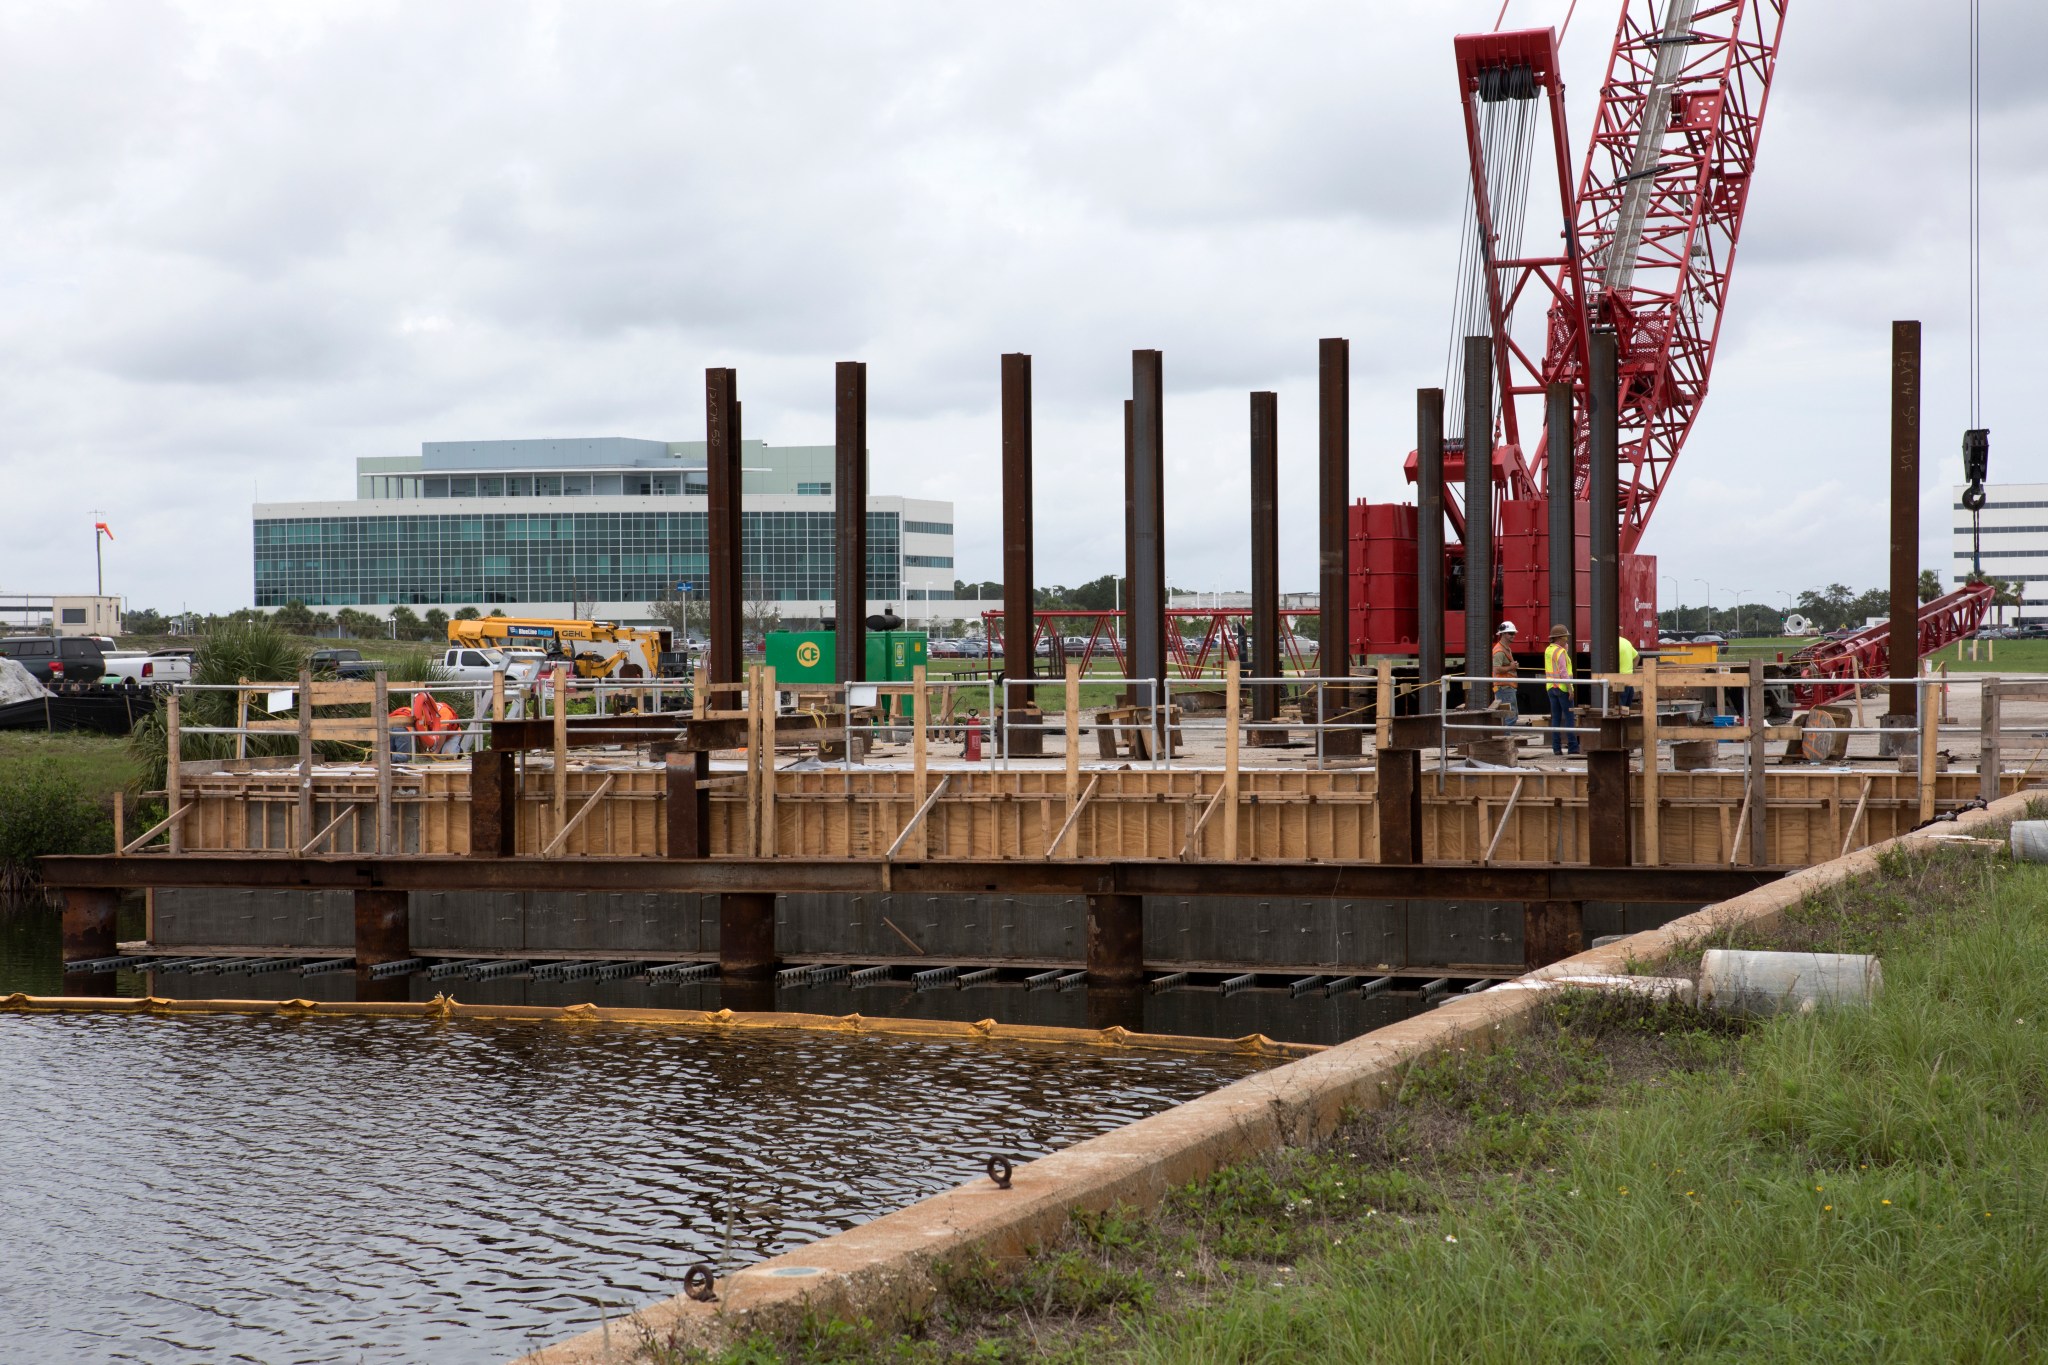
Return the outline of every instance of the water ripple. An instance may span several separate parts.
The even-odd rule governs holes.
[[[784,1251],[971,1178],[991,1151],[1034,1157],[1184,1100],[1255,1069],[1253,1061],[793,1034],[708,1035],[626,1027],[360,1019],[166,1018],[85,1016],[0,1016],[0,1228],[0,1330],[9,1358],[61,1361],[463,1362],[500,1360],[539,1341],[595,1325],[598,1310],[674,1294],[689,1264],[718,1257],[730,1231],[733,1265]]]

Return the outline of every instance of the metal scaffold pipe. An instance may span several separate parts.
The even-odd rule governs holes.
[[[1464,670],[1468,675],[1484,675],[1491,650],[1493,558],[1492,531],[1492,340],[1486,336],[1467,336],[1464,357],[1464,413],[1465,629]],[[1465,700],[1468,706],[1484,705],[1476,692]]]

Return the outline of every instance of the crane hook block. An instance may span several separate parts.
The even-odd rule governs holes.
[[[1986,499],[1985,484],[1988,478],[1989,448],[1989,429],[1969,429],[1964,433],[1963,444],[1964,473],[1967,485],[1962,500],[1965,509],[1974,512],[1983,508]]]

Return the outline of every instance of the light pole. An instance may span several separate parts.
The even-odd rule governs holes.
[[[1681,592],[1674,590],[1673,599],[1673,630],[1682,628],[1681,612],[1682,612]],[[1676,583],[1680,581],[1676,575],[1660,574],[1660,582],[1666,580]]]
[[[1710,632],[1713,626],[1712,619],[1712,586],[1709,580],[1695,577],[1693,581],[1701,582],[1705,588],[1707,599],[1705,621],[1705,629]]]
[[[1735,605],[1736,617],[1736,632],[1739,637],[1742,631],[1741,606],[1742,608],[1741,596],[1751,590],[1744,587],[1736,589],[1737,601]]]

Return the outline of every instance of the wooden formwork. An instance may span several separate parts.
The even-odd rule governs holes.
[[[1244,861],[1377,861],[1379,854],[1374,771],[1241,770],[1236,774],[1235,829],[1229,832],[1229,774],[1212,769],[1092,771],[1076,789],[1061,769],[927,771],[871,771],[822,770],[774,773],[771,796],[736,784],[716,789],[711,800],[711,850],[720,856],[970,859],[1030,858],[1225,859]],[[1812,865],[1919,824],[1920,779],[1894,770],[1778,770],[1765,776],[1769,817],[1760,860],[1749,846],[1743,772],[1715,771],[1658,774],[1656,863]],[[354,853],[375,849],[376,773],[360,765],[317,768],[308,815],[302,814],[300,771],[229,766],[185,777],[187,851]],[[1589,855],[1585,773],[1531,769],[1424,774],[1423,855],[1432,862],[1583,863]],[[534,755],[518,782],[517,841],[522,853],[554,848],[553,856],[666,856],[664,769],[620,755],[568,763],[558,803],[553,763]],[[469,852],[468,766],[453,762],[396,767],[390,789],[397,853],[460,854]],[[1936,777],[1936,804],[1951,810],[1979,794],[1979,775],[1963,771]],[[1637,784],[1632,811],[1637,861],[1646,863],[1643,792]]]

